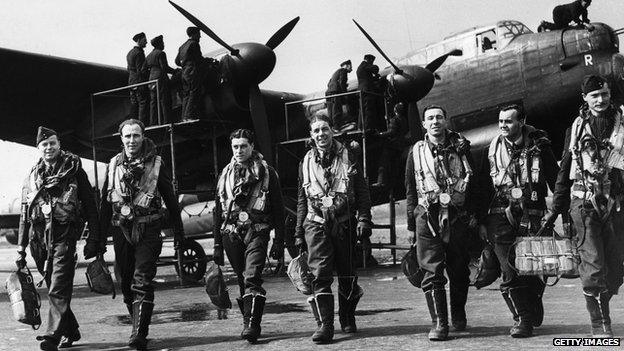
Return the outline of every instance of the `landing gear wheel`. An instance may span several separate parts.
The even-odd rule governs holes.
[[[185,239],[182,245],[182,272],[179,271],[179,264],[175,264],[176,273],[181,277],[183,281],[188,281],[199,282],[203,277],[206,271],[207,264],[206,255],[204,249],[197,241],[190,239]],[[178,251],[175,254],[176,259],[178,259]]]

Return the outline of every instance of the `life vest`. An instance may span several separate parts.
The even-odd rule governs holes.
[[[245,209],[235,202],[234,190],[235,180],[235,162],[231,162],[224,168],[218,181],[217,187],[220,201],[223,211],[222,215],[225,223],[228,219],[226,218],[228,209],[232,206],[229,214],[230,218],[236,217],[240,212],[245,211],[249,216],[249,220],[254,223],[266,221],[266,213],[265,215],[267,195],[269,190],[270,173],[267,163],[262,159],[259,163],[264,169],[264,178],[256,183],[250,193],[249,200]],[[258,167],[252,167],[257,176],[259,172]]]
[[[539,150],[530,151],[527,138],[525,138],[525,145],[520,154],[515,160],[520,167],[520,174],[515,174],[514,164],[510,165],[511,157],[503,136],[499,136],[491,141],[488,152],[488,158],[490,166],[490,173],[493,183],[496,188],[501,188],[510,189],[517,187],[524,190],[528,183],[537,184],[540,179],[541,160]]]
[[[465,155],[459,155],[455,151],[448,153],[447,162],[448,166],[446,179],[438,179],[437,172],[439,160],[433,156],[426,140],[420,140],[414,144],[412,151],[413,157],[415,178],[418,193],[419,201],[423,206],[428,207],[430,204],[438,202],[441,194],[448,194],[450,197],[450,203],[456,206],[462,206],[465,201],[465,194],[468,183],[472,174],[472,169],[468,163]]]
[[[587,192],[600,193],[609,198],[610,192],[610,184],[609,175],[612,169],[624,170],[624,120],[622,117],[622,111],[618,110],[615,114],[615,121],[613,130],[608,140],[608,144],[596,139],[593,135],[589,122],[581,116],[578,116],[572,124],[571,131],[570,143],[568,147],[572,155],[569,179],[574,180],[574,186],[572,195],[582,198],[586,195],[577,196],[581,193],[574,188]]]
[[[118,154],[111,159],[108,169],[108,200],[112,205],[114,214],[113,219],[113,224],[117,225],[121,209],[124,205],[133,208],[135,215],[139,216],[150,215],[161,211],[162,205],[161,198],[157,186],[162,160],[160,156],[155,156],[145,163],[144,173],[136,186],[139,189],[133,195],[133,190],[128,188],[127,184],[123,180],[124,174],[129,171],[121,165],[121,154]]]
[[[337,151],[329,170],[333,177],[332,184],[328,184],[323,167],[316,162],[316,158],[313,150],[309,150],[304,157],[302,163],[303,188],[307,196],[309,209],[319,209],[323,206],[322,199],[326,197],[334,199],[334,204],[337,209],[348,202],[354,200],[354,193],[350,186],[349,176],[355,173],[355,169],[349,158],[349,151],[344,145],[335,140]]]
[[[36,183],[36,170],[34,167],[29,176],[29,188],[26,193],[26,199],[29,210],[31,222],[43,222],[47,219],[53,218],[58,224],[65,224],[71,222],[77,222],[80,218],[80,210],[81,206],[78,196],[78,185],[75,177],[71,177],[68,181],[62,182],[58,185],[62,188],[60,195],[56,197],[50,195],[46,189],[39,189]]]

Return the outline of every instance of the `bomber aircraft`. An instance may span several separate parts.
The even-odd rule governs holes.
[[[579,86],[584,74],[598,73],[606,77],[614,88],[615,96],[621,103],[624,93],[624,58],[619,52],[618,35],[623,32],[601,23],[594,23],[594,31],[572,28],[535,34],[519,21],[505,20],[491,25],[472,28],[391,61],[360,24],[355,23],[391,65],[379,73],[392,88],[395,98],[408,104],[411,137],[415,139],[420,131],[419,105],[434,103],[447,106],[453,128],[464,133],[478,150],[495,135],[497,128],[497,108],[512,101],[523,104],[528,113],[528,122],[548,131],[554,140],[556,152],[563,147],[563,126],[569,123],[581,101]],[[254,128],[258,139],[257,144],[268,160],[277,166],[284,188],[292,225],[297,186],[297,159],[304,155],[307,133],[306,118],[325,109],[322,91],[305,95],[259,89],[258,85],[271,74],[276,62],[274,49],[284,41],[297,24],[298,17],[287,23],[263,44],[252,42],[229,45],[201,21],[171,1],[172,6],[225,49],[206,54],[206,72],[204,81],[203,116],[199,120],[150,126],[146,132],[175,166],[176,184],[180,194],[191,194],[180,199],[186,212],[185,229],[188,233],[212,231],[211,206],[218,169],[227,162],[228,140],[227,136],[234,128]],[[0,104],[5,122],[0,131],[0,139],[31,145],[31,135],[38,125],[43,124],[60,132],[64,147],[81,156],[105,162],[120,149],[115,127],[128,116],[129,108],[126,90],[115,90],[127,84],[126,68],[109,66],[0,48],[0,73],[9,89],[0,89]],[[341,137],[362,143],[363,158],[370,159],[382,144],[368,137],[364,125],[358,131],[346,133]],[[375,204],[388,202],[388,189],[372,189]],[[15,222],[17,214],[1,215],[4,222]],[[357,95],[357,81],[349,81],[349,91]],[[400,187],[393,192],[398,200],[402,195]],[[370,179],[375,170],[369,166],[367,173]]]

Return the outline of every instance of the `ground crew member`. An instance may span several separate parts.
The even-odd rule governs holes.
[[[623,281],[624,271],[624,237],[621,230],[624,226],[624,209],[621,204],[624,197],[624,160],[624,121],[623,112],[611,103],[611,92],[608,84],[604,78],[595,75],[585,76],[582,86],[582,95],[585,102],[580,108],[579,115],[567,131],[567,138],[569,142],[565,147],[554,193],[551,211],[545,216],[544,220],[550,222],[559,214],[565,213],[569,207],[581,259],[579,271],[587,308],[590,315],[592,333],[593,337],[613,337],[609,309],[609,302],[612,296],[617,294]]]
[[[346,93],[347,91],[348,73],[352,72],[352,64],[350,60],[348,60],[341,63],[340,68],[333,73],[328,83],[325,95],[328,96],[336,94]],[[343,106],[347,100],[345,96],[337,97],[327,98],[326,102],[328,115],[338,130],[340,130],[342,126],[351,121],[347,121],[343,116]],[[352,126],[355,127],[354,123]]]
[[[553,11],[553,19],[554,23],[543,21],[538,28],[538,33],[547,30],[555,30],[568,28],[571,22],[575,22],[580,27],[584,27],[590,31],[594,29],[593,25],[590,24],[590,20],[588,18],[588,13],[587,9],[591,4],[591,0],[576,0],[570,3],[556,6]]]
[[[18,237],[18,258],[16,262],[19,269],[25,267],[25,249],[28,244],[39,271],[44,277],[48,290],[49,307],[47,333],[39,337],[41,350],[56,350],[60,347],[71,347],[73,343],[81,338],[78,322],[70,306],[72,294],[76,260],[76,242],[80,238],[84,225],[84,220],[88,221],[89,235],[84,250],[86,260],[106,251],[104,239],[100,239],[97,209],[93,190],[78,156],[62,150],[57,134],[54,130],[39,126],[36,141],[36,145],[42,155],[27,177],[22,188],[22,203]]]
[[[376,106],[378,98],[379,91],[376,88],[376,83],[379,79],[379,67],[373,64],[375,56],[370,54],[366,54],[363,61],[358,67],[356,71],[358,82],[358,89],[362,91],[362,98],[364,125],[363,127],[370,128],[375,128],[377,121],[377,110]]]
[[[160,234],[164,214],[162,206],[163,200],[169,213],[169,220],[173,227],[175,248],[182,243],[184,236],[178,203],[171,181],[171,173],[156,152],[156,147],[152,140],[144,136],[145,126],[140,121],[132,119],[120,123],[119,130],[124,149],[110,160],[102,190],[101,211],[102,233],[108,233],[111,225],[119,228],[113,232],[116,263],[116,271],[121,275],[121,288],[125,303],[133,321],[133,328],[128,345],[141,350],[146,348],[148,331],[154,304],[154,289],[152,281],[156,273],[156,262],[162,249],[162,241]]]
[[[179,49],[175,62],[178,66],[182,67],[182,84],[183,100],[182,105],[183,109],[182,116],[183,121],[198,119],[201,100],[201,63],[203,58],[199,42],[200,40],[200,30],[196,27],[188,27],[186,32],[189,38]]]
[[[401,159],[400,155],[404,149],[409,143],[405,133],[409,130],[406,114],[406,106],[401,102],[395,104],[393,109],[394,115],[389,117],[387,130],[383,132],[379,132],[377,136],[383,139],[381,157],[379,157],[380,165],[378,168],[377,182],[371,185],[374,187],[384,187],[388,184],[390,189],[394,189],[394,184],[395,174],[400,167],[398,163]]]
[[[559,169],[546,133],[524,123],[525,116],[521,105],[514,104],[501,108],[499,115],[499,127],[501,134],[492,140],[488,148],[484,150],[483,161],[484,168],[479,173],[484,185],[481,189],[485,192],[488,205],[488,214],[483,221],[481,232],[486,232],[489,241],[493,243],[495,252],[499,261],[503,278],[500,288],[504,299],[512,313],[515,323],[509,332],[512,337],[527,337],[532,336],[533,327],[541,325],[543,314],[542,296],[545,286],[544,280],[537,276],[519,276],[509,263],[515,260],[513,253],[509,254],[511,245],[515,242],[516,237],[534,235],[539,231],[541,219],[546,208],[545,198],[548,193],[547,184],[553,191]]]
[[[304,157],[299,167],[299,186],[297,212],[297,223],[295,231],[296,243],[301,252],[308,250],[308,264],[315,277],[313,281],[314,299],[310,299],[313,310],[318,311],[321,324],[311,338],[316,343],[331,343],[334,332],[334,297],[331,289],[334,268],[338,276],[339,318],[342,330],[347,333],[356,333],[355,310],[363,291],[357,283],[357,278],[354,266],[354,255],[356,240],[370,237],[372,228],[370,207],[371,203],[369,191],[360,166],[356,161],[355,157],[346,146],[334,139],[331,120],[326,115],[317,115],[310,120],[310,133],[313,145]],[[355,216],[357,210],[357,220]]]
[[[223,250],[227,253],[228,259],[237,275],[240,295],[237,299],[243,318],[244,327],[240,337],[251,342],[256,342],[261,332],[261,321],[266,299],[266,292],[262,285],[262,273],[266,259],[271,229],[275,229],[275,236],[270,255],[277,260],[283,258],[284,244],[284,208],[278,176],[275,170],[264,161],[263,156],[255,150],[253,133],[246,129],[237,129],[230,136],[233,155],[231,162],[225,167],[219,178],[217,188],[219,200],[215,202],[214,219],[215,236],[214,245],[214,261],[220,265],[224,265]]]
[[[443,272],[445,267],[450,280],[450,299],[452,324],[455,330],[465,330],[467,322],[465,311],[469,282],[468,227],[477,226],[474,214],[474,186],[470,186],[473,171],[470,153],[470,144],[463,136],[448,129],[448,119],[445,111],[441,106],[432,105],[425,108],[423,112],[423,125],[426,131],[425,140],[418,141],[411,149],[407,158],[405,175],[408,224],[408,230],[412,232],[416,243],[418,262],[424,273],[422,285],[432,320],[432,327],[428,336],[430,340],[446,340],[449,331],[446,293],[445,286],[447,281]]]
[[[171,98],[170,83],[168,73],[174,74],[175,70],[168,65],[166,54],[164,51],[164,45],[163,36],[159,35],[151,40],[150,43],[154,48],[146,58],[146,65],[149,70],[149,80],[158,80],[158,92],[155,84],[150,85],[150,125],[158,125],[158,101],[160,101],[160,105],[162,120],[163,124],[171,122],[171,107],[172,103]]]
[[[136,44],[127,54],[127,69],[129,74],[128,85],[133,85],[147,81],[149,73],[148,68],[145,63],[146,58],[144,52],[147,42],[146,35],[142,32],[132,37]],[[149,105],[149,95],[147,86],[139,86],[130,89],[130,100],[131,106],[128,118],[139,119],[144,123],[148,123]]]

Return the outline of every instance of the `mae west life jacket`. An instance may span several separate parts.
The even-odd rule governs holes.
[[[150,161],[146,161],[143,175],[137,185],[138,191],[134,192],[123,180],[124,174],[129,171],[121,165],[121,154],[118,154],[110,160],[108,171],[108,200],[112,205],[114,215],[113,218],[113,225],[118,225],[122,207],[127,206],[133,209],[135,216],[139,216],[152,215],[156,213],[162,214],[162,202],[157,187],[160,169],[162,162],[161,156],[154,156]]]
[[[53,219],[60,224],[64,224],[80,220],[80,211],[81,207],[78,195],[78,185],[75,177],[59,184],[62,189],[59,196],[51,196],[49,192],[45,189],[39,189],[36,183],[36,169],[33,169],[29,175],[28,184],[28,189],[24,189],[26,193],[26,200],[30,215],[30,219],[31,223],[41,223],[46,221],[46,219]]]
[[[267,195],[269,190],[270,173],[267,163],[263,159],[256,163],[257,166],[252,167],[254,173],[259,174],[259,167],[264,168],[264,176],[262,180],[257,182],[253,187],[250,194],[247,205],[245,208],[236,203],[234,194],[235,178],[235,162],[231,162],[224,168],[218,181],[217,187],[222,210],[223,208],[222,216],[224,220],[224,224],[228,223],[228,218],[236,218],[238,214],[244,211],[249,215],[249,218],[240,222],[251,222],[255,223],[267,221],[266,210]]]
[[[532,184],[537,184],[540,180],[541,159],[540,154],[538,149],[531,150],[527,145],[528,141],[525,139],[525,147],[520,154],[515,160],[520,167],[520,174],[516,174],[512,168],[516,163],[511,163],[512,157],[507,147],[503,136],[499,136],[491,141],[488,151],[488,158],[490,166],[490,176],[496,189],[510,190],[516,188],[520,189],[526,194],[526,188]],[[532,189],[531,201],[537,201],[537,193]],[[506,195],[511,198],[512,194],[508,191]]]
[[[575,181],[572,195],[581,198],[585,197],[584,192],[600,193],[608,198],[610,194],[610,184],[609,175],[612,169],[624,170],[624,120],[622,111],[618,110],[615,114],[615,121],[613,130],[607,142],[595,139],[589,123],[584,117],[578,116],[572,124],[570,142],[568,147],[572,155],[569,179]],[[624,175],[620,171],[620,177]]]
[[[309,210],[333,207],[338,212],[342,212],[348,201],[353,201],[355,197],[353,189],[350,185],[349,176],[355,173],[355,169],[349,158],[349,150],[341,143],[335,140],[337,151],[329,170],[333,177],[330,185],[325,177],[325,171],[321,165],[316,162],[316,158],[313,150],[309,150],[304,157],[302,163],[303,188],[307,197]]]
[[[420,204],[427,208],[431,203],[437,203],[440,199],[440,195],[445,194],[450,195],[450,203],[456,206],[464,206],[466,189],[472,174],[472,170],[465,155],[459,155],[455,151],[447,153],[446,165],[439,165],[439,160],[435,158],[426,140],[420,140],[414,144],[412,151],[413,157],[415,177],[419,200]],[[437,172],[438,166],[446,170],[446,179],[438,179]]]

